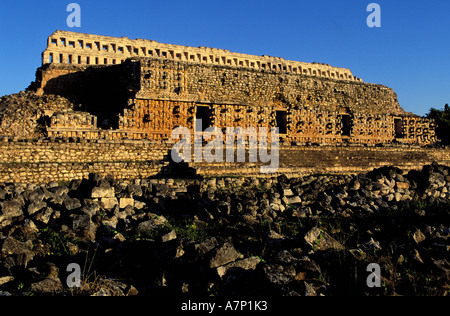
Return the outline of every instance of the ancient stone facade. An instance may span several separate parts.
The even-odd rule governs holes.
[[[127,58],[136,57],[153,57],[166,58],[171,60],[216,65],[221,65],[260,70],[268,70],[283,73],[292,73],[354,81],[362,81],[362,79],[355,77],[349,69],[334,67],[324,64],[289,61],[279,57],[263,56],[256,56],[231,52],[227,50],[204,47],[191,47],[159,43],[155,41],[140,39],[132,40],[125,37],[119,38],[62,31],[55,31],[48,39],[47,48],[42,55],[42,64],[53,63],[83,65],[113,65],[123,63]]]
[[[51,137],[76,137],[96,139],[133,139],[168,140],[174,127],[183,126],[194,132],[197,120],[201,119],[204,128],[213,126],[219,128],[236,127],[278,127],[283,141],[301,144],[333,144],[350,143],[361,144],[400,143],[426,145],[436,142],[434,121],[405,112],[400,106],[393,90],[383,85],[366,83],[354,76],[350,70],[326,65],[295,62],[273,57],[244,55],[223,50],[202,47],[198,48],[164,44],[153,41],[135,40],[57,31],[48,38],[48,46],[43,55],[44,66],[38,70],[36,88],[37,93],[62,95],[72,100],[79,99],[85,106],[85,111],[100,117],[97,121],[93,118],[88,118],[80,125],[73,126],[73,117],[53,118],[47,134]]]

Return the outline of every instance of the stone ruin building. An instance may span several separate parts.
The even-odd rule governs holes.
[[[0,183],[50,183],[87,178],[93,173],[120,179],[143,179],[151,177],[229,177],[276,177],[281,175],[291,177],[305,174],[366,172],[384,166],[396,166],[405,170],[419,169],[434,162],[450,165],[450,150],[440,147],[436,138],[434,121],[405,112],[401,107],[393,90],[380,84],[365,83],[348,69],[322,64],[291,61],[275,57],[246,55],[220,49],[163,44],[148,40],[109,37],[61,31],[49,35],[47,46],[42,55],[42,65],[36,70],[36,79],[24,92],[0,98]],[[239,126],[245,130],[278,127],[280,134],[279,151],[275,151],[274,172],[266,173],[261,171],[266,162],[265,158],[254,159],[254,136],[246,133],[245,161],[228,159],[228,127],[236,131]],[[220,160],[220,148],[208,151],[207,142],[193,144],[194,159],[177,163],[171,154],[179,143],[171,135],[176,127],[183,127],[197,135],[208,127],[217,127],[226,139],[226,160]],[[271,155],[273,147],[267,132],[256,136],[260,142],[268,139]],[[202,159],[196,159],[195,151],[204,148]],[[189,151],[183,147],[182,158],[189,158]],[[235,153],[241,148],[235,143]]]
[[[38,70],[32,88],[39,94],[51,94],[63,96],[79,104],[80,111],[53,112],[47,130],[49,137],[119,140],[129,139],[162,140],[170,139],[172,130],[179,126],[187,127],[194,131],[196,119],[202,119],[204,127],[278,127],[282,141],[289,144],[362,144],[369,145],[395,143],[429,145],[436,142],[434,121],[405,112],[401,107],[393,90],[380,84],[365,83],[348,69],[335,67],[325,64],[297,62],[275,57],[246,55],[221,49],[164,44],[149,40],[107,37],[62,31],[57,31],[49,36],[46,50],[42,54],[42,66]]]

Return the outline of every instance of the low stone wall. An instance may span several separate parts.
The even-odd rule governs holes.
[[[283,149],[280,155],[280,159],[283,167],[289,167],[296,171],[300,171],[308,173],[308,170],[319,173],[349,173],[366,172],[384,166],[396,166],[405,170],[420,169],[425,165],[430,164],[434,161],[447,165],[450,164],[450,150],[446,149],[428,148],[412,147],[408,146],[388,147],[359,147],[295,147],[288,149]]]
[[[450,150],[446,149],[410,147],[406,146],[389,147],[291,146],[283,146],[280,150],[280,166],[276,174],[261,174],[260,163],[192,162],[188,164],[171,164],[170,152],[174,142],[118,141],[49,141],[14,141],[6,139],[0,142],[0,182],[39,183],[56,182],[87,178],[90,172],[102,175],[111,175],[118,179],[126,179],[147,178],[159,175],[175,174],[179,177],[194,174],[207,177],[226,176],[242,176],[271,177],[281,174],[292,176],[300,174],[333,173],[353,173],[366,172],[379,167],[393,165],[406,170],[418,169],[435,161],[441,164],[450,165]]]
[[[322,173],[345,174],[354,174],[368,171],[385,166],[396,166],[405,170],[416,170],[420,169],[425,165],[430,164],[435,161],[445,165],[450,165],[450,150],[442,148],[425,148],[409,146],[377,147],[353,146],[291,146],[280,148],[280,165],[277,171],[277,175],[284,174],[291,177],[300,174],[317,174]],[[208,163],[204,162],[198,163],[193,162],[188,165],[196,170],[197,175],[206,176],[229,175],[255,176],[262,177],[271,177],[271,174],[261,174],[261,163]]]
[[[163,171],[169,162],[167,155],[173,144],[166,142],[159,143],[138,141],[115,141],[71,142],[67,141],[61,142],[53,142],[49,141],[35,142],[28,141],[22,142],[6,142],[0,143],[0,181],[7,182],[38,183],[44,183],[64,181],[86,178],[91,173],[96,173],[104,175],[111,175],[119,179],[144,178],[154,176]]]

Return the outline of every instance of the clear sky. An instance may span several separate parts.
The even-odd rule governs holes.
[[[450,103],[450,0],[307,0],[272,1],[262,0],[229,0],[223,1],[207,0],[124,0],[0,0],[0,96],[15,93],[25,89],[34,79],[35,72],[41,63],[41,54],[46,47],[46,38],[56,30],[64,30],[110,36],[151,39],[164,43],[221,48],[236,52],[258,55],[269,55],[297,61],[326,63],[338,67],[350,68],[354,74],[366,82],[383,84],[394,89],[401,105],[405,110],[421,115],[426,114],[431,107],[443,108],[446,103]],[[67,5],[74,2],[81,6],[81,28],[69,28],[65,22],[70,12],[66,12]],[[381,6],[381,28],[369,28],[365,22],[369,14],[366,10],[371,1]]]

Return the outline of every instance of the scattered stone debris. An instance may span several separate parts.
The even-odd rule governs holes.
[[[140,179],[128,181],[92,175],[86,180],[40,185],[0,183],[0,295],[75,295],[114,296],[145,295],[256,295],[311,296],[352,294],[361,295],[447,295],[450,284],[450,272],[448,260],[450,224],[449,210],[450,168],[433,163],[419,171],[405,172],[395,167],[382,167],[366,174],[350,175],[314,175],[297,178],[262,179],[238,178],[214,179]],[[366,266],[377,262],[382,268],[382,288],[366,287]],[[79,264],[82,272],[80,288],[69,288],[67,266],[73,263]]]

